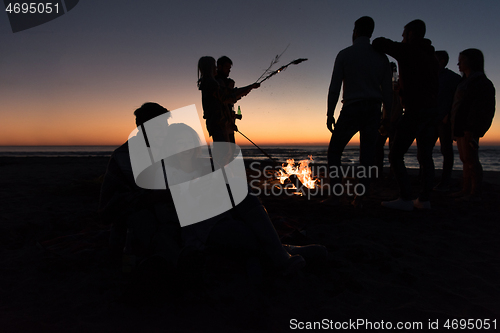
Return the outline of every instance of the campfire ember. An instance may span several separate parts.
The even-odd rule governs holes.
[[[310,155],[308,160],[302,160],[297,163],[299,163],[296,167],[294,159],[287,159],[287,165],[283,164],[281,169],[277,171],[276,176],[280,183],[284,184],[287,179],[290,179],[291,176],[295,175],[304,186],[310,189],[314,189],[316,186],[316,182],[318,182],[318,179],[313,179],[311,169],[309,165],[313,160],[312,156]]]

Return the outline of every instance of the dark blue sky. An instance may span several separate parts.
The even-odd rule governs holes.
[[[474,2],[442,1],[174,1],[153,0],[137,1],[109,0],[82,0],[73,10],[51,22],[19,33],[12,33],[5,13],[0,15],[0,116],[7,127],[0,135],[0,144],[117,144],[125,140],[134,126],[132,111],[146,101],[155,101],[172,110],[195,103],[201,115],[201,96],[196,87],[198,58],[205,55],[231,57],[234,63],[231,75],[240,86],[255,81],[273,58],[290,44],[277,67],[297,58],[309,58],[307,62],[293,67],[265,82],[262,87],[238,102],[245,116],[239,126],[241,131],[261,142],[328,143],[329,133],[325,126],[326,98],[335,56],[342,49],[350,45],[354,20],[364,15],[372,16],[376,23],[374,37],[383,36],[400,41],[403,25],[418,17],[427,23],[427,34],[436,48],[448,50],[451,58],[449,68],[455,71],[459,51],[472,47],[481,49],[485,53],[486,72],[496,87],[500,87],[500,46],[493,32],[500,31],[500,1],[490,0]],[[496,120],[486,139],[500,141],[500,121]]]

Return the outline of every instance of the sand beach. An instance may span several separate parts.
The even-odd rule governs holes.
[[[448,322],[473,319],[475,325],[490,323],[500,327],[500,173],[485,172],[483,201],[476,203],[458,203],[447,194],[434,194],[432,211],[393,212],[380,206],[380,201],[397,197],[397,185],[392,181],[376,182],[362,209],[353,208],[345,196],[342,206],[333,208],[320,203],[321,197],[275,196],[260,196],[284,243],[299,245],[317,243],[327,246],[329,253],[328,260],[310,263],[300,273],[285,277],[266,275],[256,282],[234,258],[209,257],[203,284],[159,305],[134,305],[122,300],[131,278],[121,272],[120,265],[110,257],[107,247],[107,227],[98,219],[97,208],[101,181],[108,161],[107,157],[1,157],[0,165],[0,332],[286,332],[317,323],[334,325],[361,320],[372,323],[373,330],[378,325],[390,323],[395,331],[430,331],[429,325],[436,322],[440,331],[449,331],[443,326]],[[397,323],[414,323],[411,329],[396,330]],[[454,186],[458,189],[461,172],[454,171]],[[412,180],[417,185],[417,170],[411,170]],[[370,326],[360,326],[359,330],[369,330]]]

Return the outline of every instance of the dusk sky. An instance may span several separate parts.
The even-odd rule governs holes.
[[[500,31],[500,0],[472,1],[314,1],[248,1],[80,0],[79,4],[67,14],[45,24],[13,34],[6,13],[0,13],[0,114],[2,126],[0,145],[117,145],[126,141],[131,131],[135,128],[133,111],[146,101],[156,102],[171,110],[195,104],[202,120],[201,94],[197,87],[197,61],[202,56],[228,56],[234,61],[231,76],[239,87],[254,82],[268,66],[273,58],[289,46],[274,69],[298,58],[309,58],[306,62],[288,69],[272,78],[238,102],[244,118],[238,124],[239,130],[259,144],[327,144],[331,136],[325,125],[327,94],[335,58],[339,51],[352,44],[351,37],[355,19],[365,15],[370,16],[375,20],[374,38],[383,36],[400,42],[404,25],[414,19],[423,19],[427,25],[427,36],[437,50],[447,50],[450,55],[449,69],[458,72],[457,61],[459,52],[468,48],[478,48],[485,54],[485,72],[498,90],[500,86],[500,46],[495,31]],[[496,115],[492,128],[481,141],[500,144],[500,116]],[[237,135],[237,144],[249,144],[245,139]]]

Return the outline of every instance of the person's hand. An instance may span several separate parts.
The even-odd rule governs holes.
[[[327,119],[327,123],[326,121],[327,127],[329,130],[329,131],[333,133],[333,130],[335,126],[335,118],[332,116],[328,116]]]
[[[442,122],[443,124],[447,124],[448,122],[449,115],[448,114],[443,118]]]

